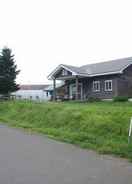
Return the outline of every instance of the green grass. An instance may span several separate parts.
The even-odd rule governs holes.
[[[0,102],[0,121],[5,122],[12,126],[25,128],[26,129],[41,133],[46,134],[51,137],[71,143],[78,145],[84,148],[89,148],[105,154],[112,154],[131,159],[132,161],[132,143],[128,146],[128,133],[130,118],[132,115],[132,103],[128,102],[107,102],[85,103],[77,103],[73,102],[59,103],[40,103],[19,101],[12,101],[8,102]]]

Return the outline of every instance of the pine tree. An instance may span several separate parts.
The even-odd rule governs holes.
[[[20,71],[18,70],[17,69],[17,65],[15,63],[14,59],[14,55],[12,54],[12,50],[6,47],[5,46],[2,50],[2,51],[0,55],[0,94],[5,95],[10,95],[10,93],[18,90],[19,89],[19,85],[16,84],[16,78]]]

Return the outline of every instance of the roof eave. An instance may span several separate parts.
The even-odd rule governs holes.
[[[61,64],[53,70],[48,76],[48,78],[47,76],[48,80],[52,80],[56,78],[54,76],[60,68],[63,68],[67,70],[73,74],[71,75],[76,75],[78,74],[74,71],[70,69],[62,64]]]
[[[120,71],[110,72],[102,73],[90,75],[88,76],[92,77],[98,76],[107,75],[118,74],[122,74],[124,72],[121,70]]]
[[[118,71],[112,72],[99,73],[95,74],[86,74],[78,73],[70,69],[62,64],[61,63],[58,67],[57,66],[55,70],[52,70],[54,71],[50,73],[47,78],[49,79],[47,80],[51,80],[55,79],[54,75],[55,75],[57,71],[61,68],[63,68],[71,72],[73,76],[78,76],[76,75],[80,76],[78,75],[86,77],[92,77],[106,75],[118,74],[122,74],[125,69],[131,65],[131,63],[129,63],[129,64],[125,66],[125,67]]]
[[[123,74],[123,71],[131,65],[132,65],[132,63],[130,63],[124,67],[121,71]]]

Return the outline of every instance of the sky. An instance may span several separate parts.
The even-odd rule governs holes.
[[[18,84],[43,84],[51,82],[47,78],[48,74],[60,64],[68,64],[77,66],[120,58],[132,56],[132,0],[0,0],[0,50],[5,46],[10,47],[15,55],[16,64],[21,71],[17,79]]]

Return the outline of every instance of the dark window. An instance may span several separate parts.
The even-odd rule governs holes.
[[[93,91],[97,92],[100,91],[100,81],[93,81]]]
[[[105,83],[105,91],[112,91],[112,80],[106,80]]]

